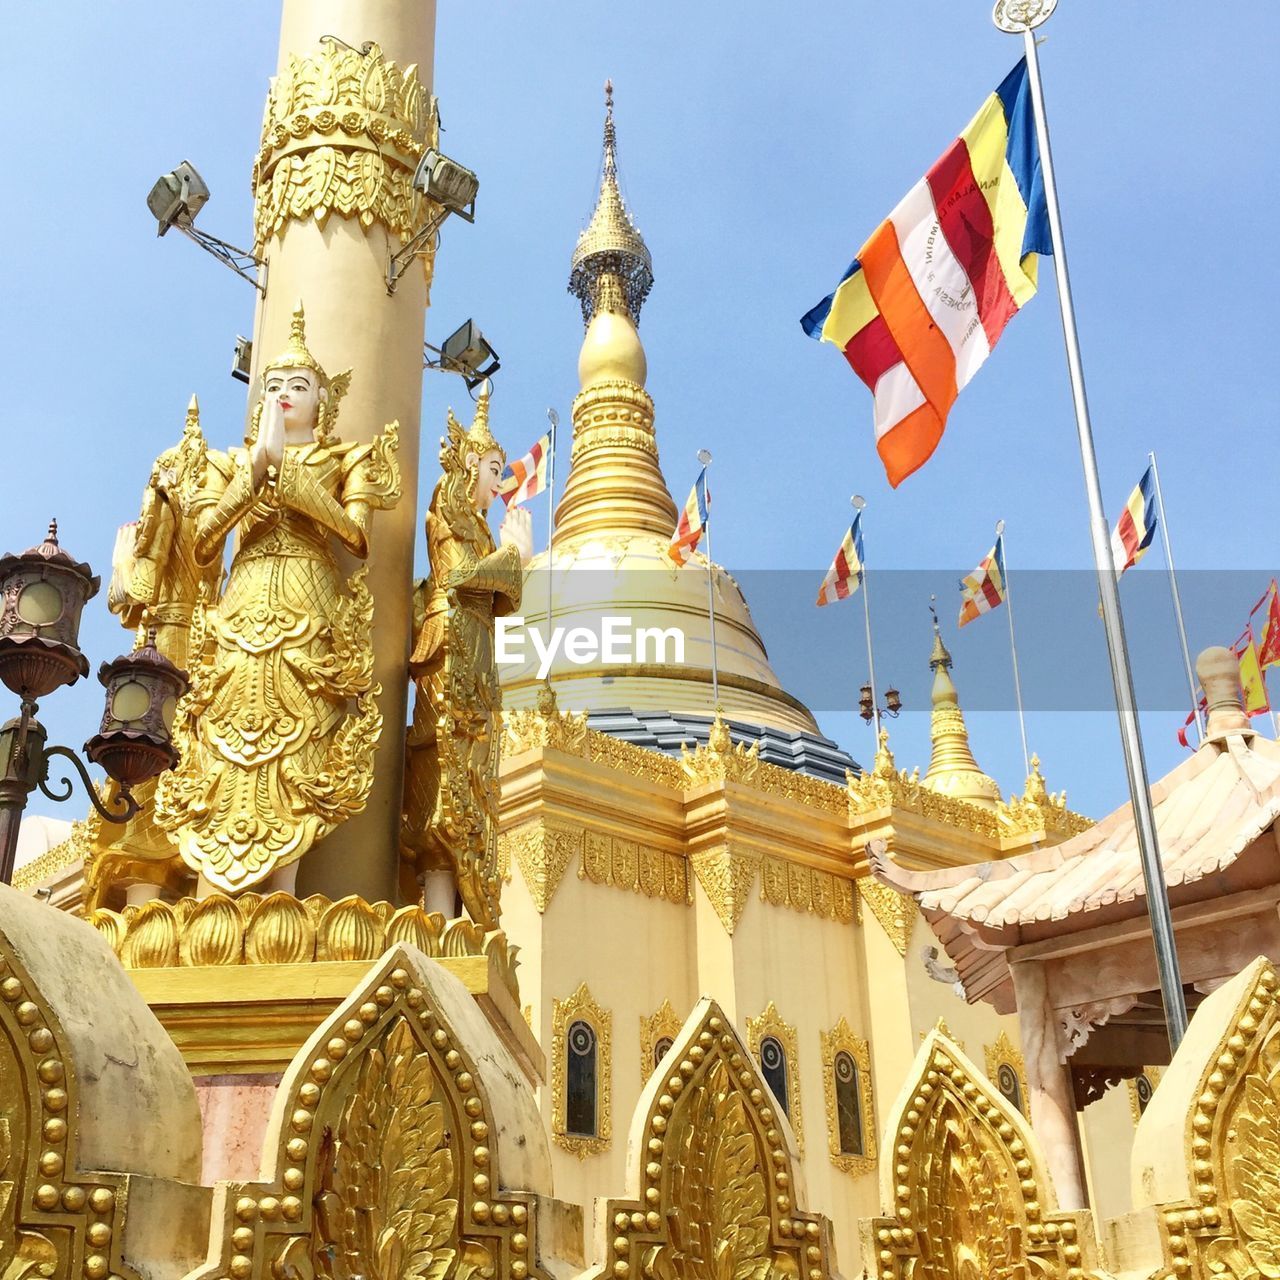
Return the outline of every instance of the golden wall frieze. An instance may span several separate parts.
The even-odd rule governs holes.
[[[900,955],[905,957],[918,910],[915,898],[901,893],[871,876],[864,876],[855,881],[855,889],[861,901],[865,903]]]
[[[512,712],[507,718],[503,751],[503,757],[508,759],[525,751],[540,749],[555,751],[593,763],[597,763],[622,774],[651,782],[666,789],[683,790],[685,783],[680,761],[659,752],[640,747],[586,727],[586,716],[557,712],[549,716],[535,708]]]
[[[1020,1050],[1015,1047],[1006,1032],[1002,1030],[993,1044],[984,1046],[985,1061],[987,1077],[1006,1098],[1024,1115],[1029,1117],[1029,1091],[1026,1073],[1025,1060]],[[1004,1077],[1010,1072],[1016,1085],[1020,1104],[1013,1104]]]
[[[1006,1101],[975,1066],[941,1032],[933,1030],[918,1053],[909,1077],[915,1085],[903,1090],[885,1128],[885,1149],[896,1153],[894,1169],[882,1177],[885,1216],[863,1221],[863,1259],[874,1260],[876,1280],[969,1280],[1005,1280],[1032,1275],[1044,1280],[1081,1280],[1092,1271],[1093,1231],[1088,1213],[1059,1212],[1039,1146],[1025,1118]]]
[[[1250,1280],[1280,1272],[1280,977],[1271,961],[1260,958],[1201,1004],[1173,1061],[1139,1121],[1134,1143],[1134,1187],[1143,1186],[1156,1202],[1164,1256],[1174,1275],[1195,1279]]]
[[[101,821],[95,812],[89,818],[74,821],[66,839],[14,870],[11,882],[15,890],[28,891],[60,872],[83,866],[93,858],[96,835]]]
[[[681,904],[687,904],[692,901],[687,859],[681,854],[667,851],[626,838],[587,829],[583,833],[578,878]]]
[[[857,899],[854,882],[827,871],[794,862],[775,855],[765,854],[762,861],[760,898],[774,906],[785,907],[847,924],[854,920]]]
[[[405,242],[425,223],[432,205],[412,184],[413,172],[424,151],[438,142],[438,116],[435,101],[423,87],[415,65],[402,69],[373,44],[363,53],[328,38],[311,55],[290,55],[287,66],[272,82],[264,116],[260,146],[251,176],[255,199],[255,243],[260,248],[292,219],[312,218],[322,226],[330,214],[357,219],[367,228],[377,221]]]
[[[762,1042],[767,1038],[777,1040],[784,1054],[787,1098],[778,1100],[783,1106],[792,1130],[797,1154],[803,1157],[804,1143],[801,1097],[801,1079],[799,1066],[798,1041],[795,1027],[782,1019],[774,1002],[770,1001],[764,1010],[756,1018],[747,1018],[748,1044],[757,1066],[761,1061]]]
[[[727,933],[733,934],[750,897],[755,879],[762,862],[762,855],[754,851],[739,849],[726,844],[692,853],[688,859],[698,883],[702,888]]]
[[[539,915],[545,913],[570,863],[582,854],[584,833],[581,827],[565,826],[538,822],[529,824],[500,836],[500,846],[504,846],[519,867],[530,896]]]
[[[797,1202],[799,1160],[751,1055],[715,1001],[703,998],[691,1013],[664,1063],[664,1072],[653,1076],[642,1093],[630,1130],[644,1146],[645,1157],[629,1162],[627,1197],[597,1204],[597,1220],[606,1224],[604,1258],[583,1280],[621,1280],[642,1276],[657,1280],[779,1280],[783,1277],[829,1280],[837,1274],[829,1222]]]
[[[612,1014],[599,1006],[584,981],[567,1000],[553,1000],[552,1035],[552,1138],[557,1146],[578,1156],[580,1160],[608,1149],[612,1138],[611,1088],[612,1066]],[[571,1133],[568,1129],[568,1075],[569,1033],[574,1024],[581,1021],[589,1024],[594,1035],[595,1071],[595,1104],[594,1133]]]
[[[692,752],[682,743],[681,750],[681,764],[688,786],[694,786],[730,781],[750,786],[754,785],[760,771],[759,744],[732,743],[729,729],[718,713],[710,728],[707,742],[697,744]]]
[[[494,1275],[546,1280],[563,1265],[544,1263],[538,1209],[550,1207],[550,1162],[533,1095],[456,980],[398,947],[364,977],[297,1054],[280,1085],[265,1139],[260,1181],[218,1184],[207,1261],[189,1280],[341,1280]]]
[[[994,842],[1000,838],[1000,822],[995,812],[963,800],[940,794],[920,782],[918,768],[909,774],[906,770],[897,770],[887,777],[875,772],[847,776],[846,797],[850,818],[860,818],[887,807],[904,810],[923,818]]]
[[[833,1165],[845,1172],[860,1176],[876,1171],[876,1129],[869,1043],[853,1032],[843,1015],[830,1032],[821,1032],[820,1036],[829,1155]],[[844,1054],[852,1064],[856,1079],[847,1082],[853,1087],[858,1106],[857,1126],[860,1136],[860,1151],[850,1151],[843,1148],[841,1138],[838,1083],[846,1083],[842,1072],[848,1066],[843,1060]]]
[[[127,969],[261,965],[293,965],[314,962],[373,961],[396,943],[406,943],[433,957],[494,956],[514,999],[518,994],[515,949],[500,930],[484,931],[465,916],[450,920],[414,905],[398,908],[387,902],[368,903],[353,894],[336,902],[320,894],[300,900],[282,891],[265,896],[249,893],[233,898],[221,893],[169,903],[156,899],[117,911],[98,909],[87,920],[104,936]]]
[[[675,1012],[669,1000],[665,1000],[650,1017],[640,1017],[640,1079],[646,1082],[660,1064],[656,1061],[658,1046],[664,1041],[674,1042],[684,1024]]]

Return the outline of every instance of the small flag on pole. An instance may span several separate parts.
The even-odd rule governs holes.
[[[861,528],[861,511],[858,511],[821,584],[816,603],[820,607],[847,598],[856,592],[862,580],[864,563],[863,540]]]
[[[1156,504],[1152,468],[1148,466],[1139,483],[1131,493],[1112,533],[1112,554],[1118,576],[1138,562],[1146,553],[1154,538],[1157,526]]]
[[[1280,664],[1280,593],[1274,578],[1266,593],[1250,613],[1250,625],[1254,616],[1266,605],[1266,610],[1258,643],[1258,658],[1260,667],[1264,669]]]
[[[509,464],[500,491],[500,495],[508,507],[527,501],[547,488],[547,464],[552,448],[551,433],[548,432],[538,439],[525,456]]]
[[[801,319],[808,336],[834,344],[873,394],[876,447],[893,487],[926,462],[939,444],[952,402],[989,355],[1009,320],[1037,291],[1037,255],[1052,249],[1026,60],[1020,60],[956,140],[865,243],[835,291]]]
[[[1250,718],[1270,711],[1269,699],[1252,628],[1247,628],[1232,646],[1239,664],[1240,682],[1244,695],[1244,710]]]
[[[704,465],[697,478],[679,518],[666,553],[674,565],[683,566],[693,553],[702,537],[708,521],[711,498]]]
[[[959,628],[1004,603],[1006,597],[1003,540],[1001,535],[993,547],[971,574],[961,580],[962,603],[958,622]]]

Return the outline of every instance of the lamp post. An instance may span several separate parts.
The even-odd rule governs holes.
[[[20,822],[30,794],[38,788],[53,801],[65,801],[73,793],[71,780],[63,777],[63,791],[48,788],[49,761],[56,756],[68,760],[78,774],[96,810],[107,822],[124,823],[140,809],[129,790],[177,762],[170,735],[177,700],[187,689],[187,675],[156,650],[152,636],[130,653],[100,667],[99,678],[108,692],[101,728],[85,745],[85,754],[119,785],[122,808],[114,812],[105,808],[82,761],[71,748],[47,745],[47,732],[36,718],[37,700],[89,673],[89,663],[77,645],[80,616],[86,602],[99,591],[100,580],[86,563],[77,562],[58,545],[56,523],[52,521],[45,542],[21,554],[0,556],[0,681],[20,699],[20,713],[0,727],[0,882],[12,880]]]
[[[870,683],[865,683],[860,687],[859,704],[859,715],[869,724],[876,719],[890,718],[897,718],[902,709],[900,692],[894,687],[887,688],[884,693],[884,706],[876,706],[873,688]]]

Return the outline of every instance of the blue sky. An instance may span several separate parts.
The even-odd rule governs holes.
[[[598,176],[602,80],[614,78],[623,187],[653,255],[657,280],[642,319],[665,474],[681,501],[702,445],[715,451],[716,557],[736,572],[796,568],[820,578],[848,520],[850,491],[866,494],[868,554],[874,568],[938,570],[943,593],[989,549],[995,519],[1006,519],[1012,569],[1088,570],[1092,556],[1054,292],[1049,279],[958,402],[935,460],[892,492],[872,449],[870,398],[834,350],[804,339],[797,318],[832,287],[860,243],[966,122],[1020,54],[1020,42],[994,31],[987,3],[843,4],[772,4],[499,3],[479,9],[443,0],[435,75],[448,150],[481,175],[478,222],[446,226],[427,331],[436,341],[473,314],[504,358],[493,410],[497,431],[518,451],[535,437],[549,403],[568,421],[582,324],[564,285],[575,236],[591,212]],[[115,526],[133,517],[152,457],[175,438],[194,390],[212,441],[238,438],[245,390],[227,374],[234,335],[251,327],[253,290],[176,235],[157,241],[143,199],[157,175],[189,157],[214,192],[200,225],[238,244],[250,241],[249,172],[277,41],[274,5],[222,0],[215,15],[191,5],[68,3],[11,7],[5,22],[11,56],[0,92],[9,138],[9,197],[0,203],[7,301],[0,323],[9,369],[2,420],[9,461],[0,543],[15,551],[34,543],[56,513],[66,547],[107,576]],[[1042,61],[1104,491],[1113,515],[1157,449],[1179,565],[1217,584],[1213,605],[1188,616],[1192,648],[1231,641],[1280,560],[1270,526],[1276,476],[1274,211],[1280,7],[1254,6],[1247,26],[1207,20],[1203,4],[1063,0],[1045,32]],[[1028,729],[1052,787],[1067,787],[1073,805],[1098,816],[1127,798],[1114,719],[1103,711],[1032,710]],[[922,707],[929,641],[926,590],[877,624],[877,668]],[[1133,588],[1135,574],[1162,570],[1158,550],[1122,584],[1133,605],[1138,684],[1179,674],[1166,594]],[[1080,643],[1055,644],[1052,622],[1027,618],[1026,689],[1103,668],[1101,632],[1077,619]],[[866,669],[858,602],[800,617],[813,649],[840,656],[844,682],[824,702],[852,702]],[[995,710],[970,714],[976,755],[1007,790],[1022,783],[1021,751],[1012,715]],[[1007,629],[999,616],[948,636],[963,701],[967,669],[1008,670]],[[77,745],[96,728],[101,689],[91,680],[48,699],[44,718],[54,738]],[[102,591],[88,610],[82,643],[95,666],[127,645]],[[1177,763],[1176,712],[1162,708],[1144,719],[1153,775]],[[803,647],[777,633],[798,624],[757,607],[783,679],[798,679]],[[916,711],[893,726],[899,764],[927,763],[927,717]],[[458,385],[427,375],[423,435],[433,440]],[[871,734],[851,714],[823,713],[822,727],[865,759]],[[943,620],[954,622],[955,596],[943,595]]]

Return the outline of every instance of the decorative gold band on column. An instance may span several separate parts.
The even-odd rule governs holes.
[[[287,69],[273,80],[266,106],[260,148],[254,163],[252,182],[255,198],[255,244],[260,248],[292,219],[314,218],[322,225],[330,213],[357,219],[367,228],[378,220],[404,242],[427,221],[429,203],[412,185],[413,172],[426,149],[438,143],[437,103],[419,81],[416,63],[402,70],[373,43],[362,53],[327,38],[317,52],[304,56],[291,55]]]

